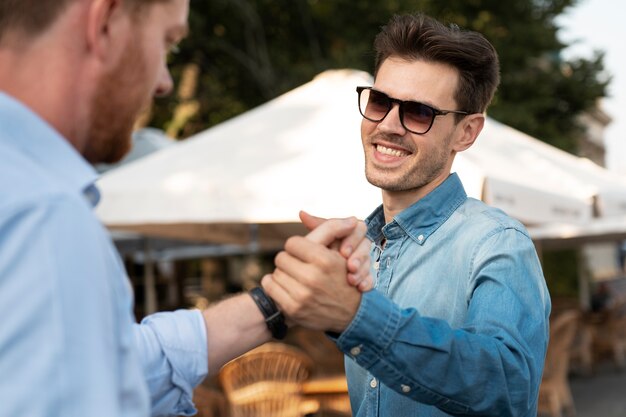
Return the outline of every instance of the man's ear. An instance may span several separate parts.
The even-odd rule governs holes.
[[[125,15],[124,7],[121,0],[92,0],[87,13],[86,35],[88,51],[101,61],[106,61],[110,54],[120,49],[116,42],[119,41],[121,33],[117,30]]]
[[[457,127],[460,130],[459,135],[455,141],[454,146],[454,152],[461,152],[471,147],[482,130],[484,126],[485,118],[484,114],[477,113],[468,115],[461,121]]]

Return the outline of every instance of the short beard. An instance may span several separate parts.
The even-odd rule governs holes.
[[[113,111],[108,94],[111,90],[103,88],[99,93],[94,102],[96,106],[97,112],[92,123],[87,145],[83,153],[86,160],[92,164],[103,163],[111,164],[119,161],[131,150],[132,132],[134,124],[134,118],[128,114],[118,114]]]
[[[429,184],[441,175],[441,174],[446,167],[449,156],[448,151],[448,145],[451,139],[451,136],[443,138],[442,147],[434,149],[437,153],[425,156],[418,160],[418,165],[414,165],[401,174],[395,173],[391,170],[386,170],[379,167],[374,169],[368,169],[367,160],[365,173],[367,180],[373,185],[385,191],[396,192],[404,192],[419,189]],[[418,148],[413,152],[419,152]]]
[[[143,97],[141,103],[136,103],[137,99],[136,85],[141,83],[141,76],[144,72],[140,58],[141,51],[131,43],[120,60],[120,65],[110,73],[105,75],[97,87],[94,95],[90,127],[87,145],[83,152],[85,159],[92,164],[101,163],[114,163],[119,161],[130,151],[132,144],[132,133],[135,122],[144,104]]]

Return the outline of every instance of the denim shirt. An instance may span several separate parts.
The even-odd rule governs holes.
[[[371,253],[373,263],[372,272],[376,279],[375,289],[363,294],[362,301],[353,321],[337,340],[337,344],[346,355],[346,367],[353,415],[358,417],[389,416],[398,417],[464,415],[499,416],[536,416],[538,392],[548,340],[548,319],[551,307],[549,295],[534,246],[523,226],[499,210],[467,197],[457,174],[452,174],[440,186],[386,224],[381,205],[367,220],[368,236],[373,242]]]

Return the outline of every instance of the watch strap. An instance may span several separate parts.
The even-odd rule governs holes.
[[[283,315],[277,307],[275,303],[265,292],[262,287],[255,287],[249,291],[249,293],[263,315],[267,326],[270,332],[275,339],[284,339],[286,335],[288,327],[287,326]]]

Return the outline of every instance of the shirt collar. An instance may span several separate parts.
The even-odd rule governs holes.
[[[0,92],[0,128],[2,132],[0,140],[10,142],[9,145],[19,149],[39,166],[74,191],[84,194],[90,203],[95,206],[99,200],[99,193],[94,184],[98,176],[96,171],[77,151],[71,144],[43,119],[22,103],[5,93]]]
[[[423,245],[430,235],[440,227],[468,197],[457,174],[453,173],[440,185],[424,197],[398,214],[389,224],[385,224],[383,205],[379,206],[365,221],[368,227],[367,238],[378,244],[383,238],[392,239],[402,234],[406,234],[417,243]]]

